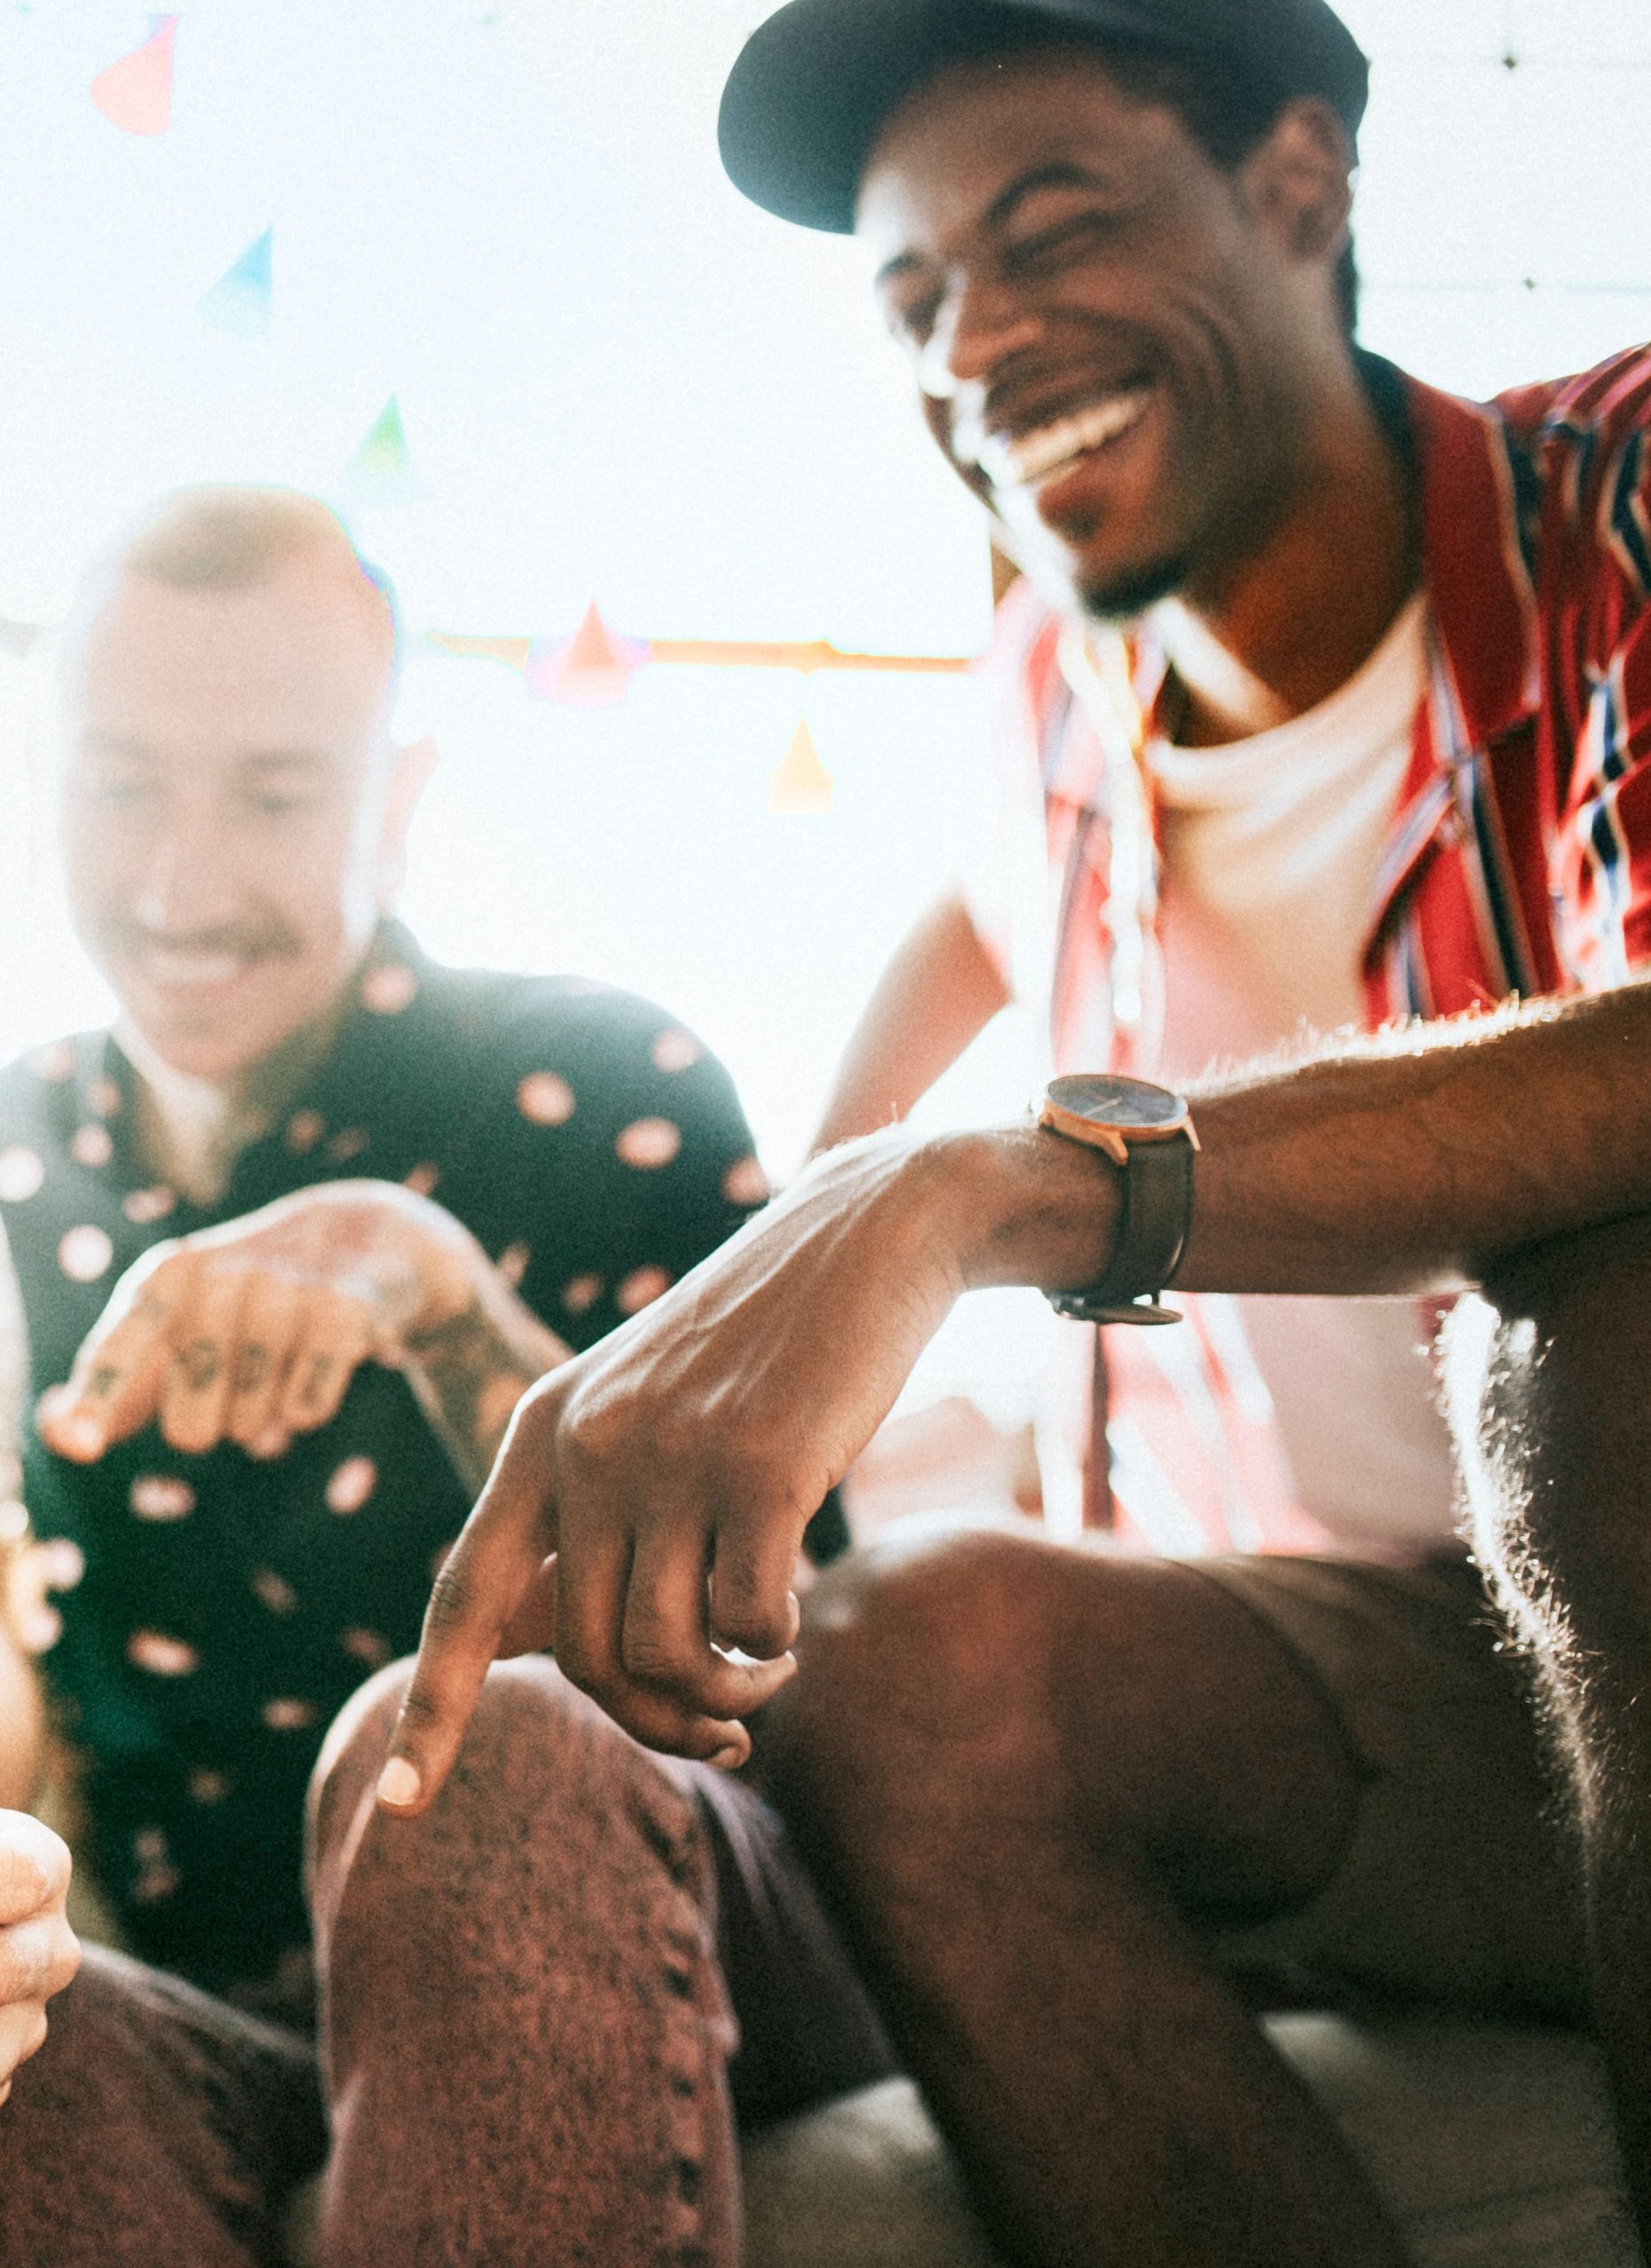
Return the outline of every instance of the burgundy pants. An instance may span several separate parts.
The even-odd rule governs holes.
[[[51,2008],[51,2034],[0,2111],[0,2264],[15,2268],[259,2268],[282,2259],[281,2229],[291,2194],[330,2154],[319,2254],[324,2268],[733,2268],[739,2256],[736,2132],[878,2078],[892,2068],[886,2041],[769,1809],[745,1787],[642,1751],[539,1658],[495,1667],[451,1781],[425,1819],[397,1821],[375,1809],[372,1793],[406,1670],[398,1665],[362,1689],[333,1730],[311,1791],[312,1893],[322,1992],[317,2046],[100,1950]]]

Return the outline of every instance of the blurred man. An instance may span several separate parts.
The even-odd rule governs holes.
[[[1252,2022],[1253,1993],[1375,1992],[1485,2012],[1602,2022],[1631,2179],[1651,2230],[1651,1930],[1639,1853],[1651,1816],[1651,1528],[1643,1368],[1651,1353],[1651,993],[1634,983],[1651,947],[1651,357],[1470,407],[1414,384],[1352,346],[1348,212],[1366,63],[1323,0],[794,0],[752,35],[724,94],[721,146],[736,183],[785,218],[861,235],[933,436],[1044,594],[1022,608],[1022,713],[1042,762],[1054,890],[1057,1080],[1033,1123],[921,1141],[889,1132],[836,1149],[689,1283],[532,1393],[434,1598],[382,1798],[415,1817],[441,1783],[502,1635],[536,1612],[564,1670],[642,1738],[697,1756],[744,1754],[743,1720],[791,1674],[788,1566],[806,1509],[859,1452],[957,1295],[984,1283],[1040,1285],[1081,1319],[1172,1328],[1188,1430],[1217,1420],[1161,1288],[1307,1298],[1278,1378],[1308,1378],[1343,1440],[1338,1556],[1133,1561],[1006,1534],[899,1539],[812,1599],[800,1679],[775,1713],[765,1768],[830,1879],[894,2030],[1012,2260],[1154,2268],[1392,2268],[1403,2249],[1365,2177]],[[1356,1316],[1351,1295],[1413,1300],[1475,1286],[1493,1357],[1482,1407],[1464,1366],[1457,1434],[1476,1486],[1480,1552],[1546,1682],[1582,1841],[1581,1866],[1546,1803],[1532,1696],[1459,1543],[1438,1458],[1404,1477],[1387,1407],[1424,1447],[1427,1386],[1404,1309]],[[891,986],[838,1127],[902,1107],[938,1065],[923,970]],[[962,1038],[997,996],[954,918],[928,934],[931,960],[975,956],[938,1021]],[[1206,1067],[1250,1048],[1264,1068],[1218,1080]],[[1165,1076],[1192,1081],[1195,1139]]]
[[[82,1556],[44,1668],[75,1765],[89,1864],[141,1967],[97,1953],[54,2010],[52,2039],[0,2124],[0,2250],[9,2262],[239,2257],[323,2143],[309,2047],[238,2013],[311,2021],[310,1930],[301,1878],[304,1790],[330,1720],[374,1670],[414,1644],[433,1569],[456,1534],[526,1386],[656,1296],[737,1226],[763,1192],[747,1127],[720,1067],[658,1009],[594,983],[440,970],[388,919],[428,751],[392,736],[397,641],[391,597],[320,503],[278,491],[199,490],[164,501],[90,581],[63,656],[62,800],[68,890],[77,929],[120,1000],[116,1026],[49,1047],[0,1078],[0,1206],[27,1312],[40,1430],[27,1444],[26,1495],[38,1535]],[[629,1817],[650,1806],[685,1852],[726,1855],[729,1912],[776,1826],[746,1803],[725,1837],[692,1788],[588,1740],[571,1696],[568,1757],[535,1800],[586,1908],[560,1929],[559,1977],[582,2054],[651,2098],[679,2012],[652,1987],[629,2034],[622,1998],[669,1957],[672,1918],[640,1888]],[[370,1928],[331,1977],[332,2075],[354,2112],[341,2215],[370,2258],[406,2257],[373,2222],[361,2149],[396,2150],[393,2129],[347,2080],[348,1988],[358,1984],[399,2070],[418,2070],[382,1969],[408,1950],[392,1927]],[[563,2176],[636,2225],[612,2245],[650,2246],[668,2197],[642,2197],[579,2160]],[[16,1800],[27,1798],[33,1732],[26,1686],[7,1724]],[[698,2085],[720,2092],[732,2037],[708,1998]],[[149,2165],[156,2124],[175,2139],[170,2181]],[[575,1941],[609,1999],[580,1998]],[[430,2052],[447,2061],[454,2014],[444,2007]],[[498,1869],[499,1927],[516,1912]],[[416,1865],[397,1887],[425,1898]]]
[[[35,1391],[48,1394],[25,1488],[37,1533],[72,1539],[87,1558],[50,1670],[88,1769],[82,1790],[97,1869],[136,1950],[217,1989],[267,1984],[308,1938],[299,1876],[302,1791],[326,1724],[352,1688],[413,1639],[433,1563],[454,1536],[526,1385],[641,1305],[737,1225],[751,1199],[751,1139],[724,1076],[691,1038],[654,1009],[590,985],[445,973],[386,921],[430,750],[392,738],[396,635],[390,597],[322,506],[280,492],[200,491],[163,504],[83,594],[64,656],[63,811],[66,882],[75,926],[120,1001],[119,1021],[16,1065],[0,1085],[0,1200],[27,1314]]]
[[[79,1964],[79,1948],[66,1914],[71,1855],[58,1836],[23,1809],[35,1795],[43,1721],[35,1658],[57,1636],[58,1617],[46,1600],[46,1549],[30,1542],[27,1519],[15,1494],[20,1477],[16,1450],[26,1361],[21,1317],[6,1282],[0,1280],[0,2105],[9,2097],[16,2072],[44,2043],[50,2000],[70,1982]]]

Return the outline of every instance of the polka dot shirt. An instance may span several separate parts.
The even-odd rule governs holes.
[[[530,1308],[577,1348],[638,1311],[736,1229],[765,1192],[731,1083],[694,1037],[644,1001],[579,980],[518,978],[437,968],[393,928],[378,940],[333,1052],[276,1128],[243,1152],[222,1203],[197,1208],[148,1174],[132,1150],[134,1073],[106,1032],[60,1043],[0,1074],[0,1205],[28,1317],[34,1394],[62,1379],[121,1271],[154,1241],[241,1216],[293,1189],[353,1175],[405,1182],[465,1223]],[[27,1494],[40,1534],[73,1541],[86,1562],[46,1667],[66,1731],[82,1757],[94,1867],[136,1952],[214,1989],[239,1989],[283,1971],[308,1941],[300,1878],[303,1790],[328,1720],[366,1674],[415,1646],[432,1578],[469,1509],[464,1491],[399,1376],[370,1364],[357,1373],[337,1420],[270,1466],[226,1445],[199,1457],[172,1450],[152,1428],[82,1469],[26,1442]]]

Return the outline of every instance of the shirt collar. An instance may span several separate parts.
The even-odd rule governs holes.
[[[1441,763],[1461,758],[1505,737],[1535,715],[1540,700],[1536,594],[1522,530],[1519,487],[1522,463],[1499,408],[1466,401],[1404,377],[1406,404],[1420,478],[1424,573],[1440,658],[1455,711],[1449,742],[1437,750]]]
[[[1382,423],[1412,462],[1418,480],[1421,553],[1437,663],[1434,684],[1446,696],[1448,730],[1436,734],[1435,758],[1442,770],[1510,734],[1539,708],[1536,597],[1522,532],[1519,493],[1520,465],[1500,410],[1441,392],[1360,349],[1358,366]],[[1133,641],[1132,678],[1135,703],[1147,730],[1156,722],[1168,671],[1167,658],[1156,638],[1145,633]]]
[[[314,1157],[310,1178],[318,1177],[327,1153],[319,1146],[323,1135],[349,1137],[363,1107],[381,1094],[386,1050],[393,1052],[398,1035],[392,1029],[423,996],[434,973],[407,929],[391,918],[382,920],[347,990],[331,1043],[278,1114],[282,1126],[273,1129],[261,1118],[251,1118],[236,1129],[223,1186],[216,1199],[185,1205],[190,1211],[212,1216],[244,1209],[247,1161],[274,1155],[290,1176],[292,1156]],[[88,1114],[112,1121],[116,1151],[127,1173],[138,1174],[136,1080],[152,1075],[148,1052],[122,1022],[105,1033],[81,1076],[82,1099]],[[314,1138],[293,1142],[295,1128],[313,1125]],[[180,1087],[199,1087],[172,1072]]]

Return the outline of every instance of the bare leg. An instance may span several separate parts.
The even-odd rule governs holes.
[[[0,2257],[9,2268],[276,2268],[283,2209],[291,2189],[320,2164],[325,2143],[314,2060],[306,2044],[257,2023],[168,1977],[90,1947],[79,1977],[51,2006],[51,2032],[38,2056],[19,2073],[12,2099],[0,2114]]]
[[[1651,1871],[1645,1863],[1651,1814],[1651,1221],[1618,1223],[1530,1251],[1485,1288],[1494,1310],[1477,1456],[1469,1471],[1477,1550],[1535,1657],[1552,1702],[1552,1728],[1573,1790],[1581,1836],[1597,2013],[1615,2083],[1619,2133],[1642,2237],[1651,2246]],[[1458,1361],[1471,1359],[1470,1329],[1459,1333]],[[1473,1380],[1454,1379],[1459,1404],[1468,1402]]]
[[[491,1674],[457,1770],[428,1816],[396,1821],[373,1808],[373,1789],[407,1667],[382,1674],[346,1710],[323,1758],[313,1798],[316,1938],[323,1979],[323,2050],[336,2140],[323,2213],[322,2256],[328,2268],[381,2268],[388,2261],[500,2268],[555,2261],[611,2268],[733,2268],[739,2250],[736,2155],[724,2068],[735,2039],[713,1958],[711,1860],[697,1806],[675,1780],[540,1658],[500,1665]]]
[[[1405,2256],[1361,2172],[1199,1946],[1192,1917],[1260,1917],[1309,1897],[1334,1869],[1357,1807],[1358,1775],[1330,1707],[1266,1628],[1207,1579],[1169,1564],[1130,1563],[996,1532],[887,1548],[827,1579],[810,1596],[802,1674],[770,1708],[762,1762],[798,1843],[833,1887],[896,2037],[955,2146],[986,2218],[1012,2261],[1054,2268],[1393,2268]]]

